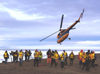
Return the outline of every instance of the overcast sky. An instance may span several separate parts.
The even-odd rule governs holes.
[[[91,49],[100,48],[100,8],[100,0],[0,0],[0,48],[3,49],[11,49],[15,48],[30,49],[34,48],[43,49],[47,48],[58,49],[67,49],[72,48],[70,49],[79,48],[84,48]],[[72,38],[70,41],[67,39],[63,42],[62,41],[62,45],[57,44],[57,40],[56,38],[57,34],[54,35],[42,42],[39,41],[39,40],[52,33],[58,30],[60,25],[61,15],[64,14],[64,18],[63,27],[65,29],[77,20],[84,7],[85,9],[85,11],[83,17],[80,22],[75,27],[76,29],[70,31],[69,37]]]

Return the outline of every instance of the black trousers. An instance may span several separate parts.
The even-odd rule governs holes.
[[[52,67],[54,63],[56,67],[57,65],[56,60],[53,58],[51,58],[51,65]]]
[[[73,65],[73,60],[75,59],[71,58],[70,59],[70,65]]]
[[[17,62],[18,61],[18,57],[13,57],[13,62]]]
[[[8,57],[7,59],[7,57],[3,58],[5,59],[5,64],[7,64]]]
[[[37,66],[38,68],[39,60],[37,56],[34,60],[34,67]]]
[[[27,60],[29,61],[30,60],[30,56],[28,56]]]
[[[90,60],[86,60],[86,70],[89,71],[90,67]]]
[[[29,60],[28,59],[28,56],[25,56],[25,61]]]
[[[66,57],[64,61],[65,65],[69,64],[67,63],[67,59]]]
[[[64,61],[61,61],[61,68],[64,68]]]
[[[86,71],[89,71],[90,67],[90,61],[88,60],[87,59],[85,63],[82,63],[82,70],[84,70],[84,67]]]
[[[41,63],[41,58],[39,56],[39,63]]]
[[[21,67],[23,63],[23,59],[21,58],[19,58],[19,64]]]
[[[83,71],[86,66],[86,63],[84,63],[86,62],[82,63],[82,69]]]
[[[92,59],[91,62],[91,66],[94,67],[95,67],[95,59]]]
[[[80,68],[82,65],[82,61],[80,59],[79,62]]]

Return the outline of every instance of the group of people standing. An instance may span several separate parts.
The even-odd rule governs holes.
[[[56,67],[57,66],[60,60],[60,62],[61,68],[65,68],[63,67],[68,64],[68,59],[67,61],[68,57],[70,61],[70,65],[73,65],[73,62],[75,57],[73,51],[70,53],[69,58],[67,53],[64,49],[63,52],[59,55],[57,51],[58,50],[52,51],[49,49],[47,52],[47,63],[50,63],[52,67],[54,63]]]
[[[52,68],[53,65],[55,65],[55,67],[60,63],[61,68],[65,68],[63,67],[66,66],[68,64],[73,65],[73,64],[75,57],[73,52],[72,50],[70,54],[69,55],[69,57],[66,51],[64,49],[63,52],[60,54],[59,55],[57,50],[53,51],[50,49],[47,51],[47,64],[50,64]],[[87,71],[91,68],[89,67],[95,67],[95,65],[96,55],[94,51],[87,50],[89,51],[85,52],[82,50],[81,50],[78,55],[79,63],[79,65],[82,70],[86,69]],[[25,61],[29,61],[30,59],[31,54],[32,54],[30,50],[25,50],[25,51],[24,53],[21,49],[18,53],[17,49],[14,53],[14,51],[11,51],[10,56],[12,56],[12,60],[13,58],[12,62],[18,62],[19,60],[19,64],[22,65],[23,61],[23,55],[25,57]],[[41,51],[38,51],[37,48],[34,52],[33,57],[34,55],[34,67],[37,66],[37,68],[40,63],[41,63],[43,55]],[[6,64],[9,57],[9,55],[7,51],[5,51],[4,55],[3,55],[5,60],[5,64]],[[68,61],[69,58],[69,63]]]
[[[65,68],[63,67],[68,64],[68,57],[69,59],[69,64],[72,65],[73,65],[73,62],[75,58],[73,51],[69,54],[69,57],[66,51],[64,49],[63,52],[60,54],[58,54],[57,50],[53,51],[51,51],[50,48],[47,52],[47,63],[50,63],[51,67],[54,63],[56,67],[57,65],[60,61],[61,68]],[[84,70],[89,71],[90,67],[95,67],[95,65],[96,55],[94,51],[91,51],[89,50],[86,52],[82,50],[81,50],[78,55],[79,63],[80,68],[83,70],[86,69]]]
[[[95,65],[96,55],[94,51],[92,51],[88,50],[87,52],[83,52],[83,51],[82,49],[79,53],[78,57],[79,59],[79,64],[82,70],[87,69],[85,70],[89,71],[90,67],[95,67]]]
[[[41,51],[39,51],[36,49],[34,53],[34,67],[37,66],[38,68],[39,62],[40,64],[43,56]]]
[[[5,60],[4,63],[6,64],[8,59],[10,58],[8,57],[11,56],[11,62],[14,62],[12,63],[17,62],[18,62],[19,59],[19,64],[22,65],[24,54],[25,56],[25,61],[29,61],[31,54],[32,54],[30,50],[25,50],[25,51],[24,53],[21,49],[18,53],[17,49],[16,51],[11,51],[10,55],[9,55],[7,51],[5,51],[4,55],[3,55]]]

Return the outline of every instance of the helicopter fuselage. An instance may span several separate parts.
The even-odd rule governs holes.
[[[58,41],[57,39],[57,43],[61,43],[63,41],[68,37],[69,33],[69,31],[64,31],[62,34],[61,32],[57,35]]]
[[[58,41],[57,39],[57,43],[61,43],[63,41],[68,37],[69,33],[70,30],[74,28],[73,27],[79,22],[79,18],[78,20],[66,29],[61,29],[60,33],[57,35]]]

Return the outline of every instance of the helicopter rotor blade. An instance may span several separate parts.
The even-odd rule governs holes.
[[[63,22],[64,15],[62,14],[61,20],[60,29],[61,30]]]
[[[80,17],[81,19],[83,16],[84,10],[84,8],[81,14]]]
[[[58,32],[59,32],[59,30],[55,32],[44,38],[39,41],[42,41],[55,34]]]
[[[80,15],[79,19],[77,20],[81,21],[80,20],[83,16],[84,12],[84,8],[82,12]]]

